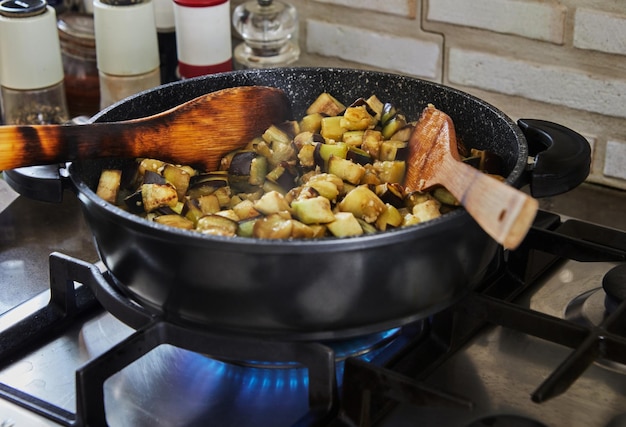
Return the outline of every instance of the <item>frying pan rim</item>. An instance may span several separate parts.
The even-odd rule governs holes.
[[[442,227],[451,225],[455,227],[473,220],[464,209],[458,209],[426,222],[407,227],[347,238],[326,237],[322,239],[306,239],[280,240],[206,235],[190,230],[184,230],[149,221],[102,200],[84,181],[78,172],[84,162],[76,161],[69,165],[70,178],[84,204],[92,204],[130,223],[135,231],[148,234],[153,238],[165,240],[184,239],[186,243],[202,246],[209,244],[221,244],[224,250],[272,251],[281,252],[302,252],[359,250],[365,247],[383,246],[415,238],[414,233],[432,234]],[[502,120],[514,132],[518,145],[517,162],[504,180],[510,185],[514,185],[520,177],[525,168],[528,149],[525,137],[520,128],[501,110],[484,100],[461,90],[435,82],[396,73],[337,67],[288,67],[268,69],[248,69],[208,75],[170,83],[140,92],[122,100],[104,109],[92,117],[89,122],[107,121],[106,115],[133,99],[161,90],[175,90],[177,86],[187,84],[192,81],[217,80],[226,78],[235,80],[239,76],[254,86],[255,75],[276,74],[313,74],[321,72],[344,74],[362,73],[372,78],[381,77],[403,79],[430,86],[440,91],[451,92],[459,96],[464,97],[490,111],[497,119]]]

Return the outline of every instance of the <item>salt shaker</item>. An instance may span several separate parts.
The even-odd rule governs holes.
[[[174,11],[177,43],[178,63],[178,73],[181,78],[189,78],[209,74],[232,71],[232,62],[230,20],[230,0],[174,0]]]
[[[246,68],[264,68],[288,65],[299,59],[300,49],[297,42],[298,18],[295,7],[279,0],[252,0],[238,6],[233,13],[233,25],[245,42],[236,46],[234,53],[235,61]]]
[[[5,0],[0,3],[0,84],[3,120],[4,124],[60,124],[69,120],[69,116],[64,86],[64,77],[59,40],[57,31],[55,10],[43,0]]]
[[[100,94],[101,98],[100,102],[101,108],[105,108],[112,104],[138,92],[152,88],[161,84],[158,41],[155,20],[154,6],[152,0],[94,0],[93,6],[94,12],[94,28],[95,32],[97,64],[99,72]]]

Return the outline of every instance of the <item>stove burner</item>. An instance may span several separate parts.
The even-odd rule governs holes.
[[[475,421],[466,427],[547,427],[545,424],[523,416],[511,415],[493,415]]]
[[[611,313],[616,309],[618,305],[626,299],[626,264],[620,264],[606,273],[602,281],[602,286],[606,294],[605,303],[606,312]]]

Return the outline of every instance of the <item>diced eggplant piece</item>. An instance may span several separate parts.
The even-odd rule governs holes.
[[[254,217],[248,218],[238,221],[237,226],[237,230],[236,235],[243,237],[254,237],[253,234],[254,225],[256,221],[262,218],[261,216]]]
[[[232,195],[231,189],[230,185],[226,187],[222,187],[218,188],[212,193],[211,194],[217,198],[219,205],[223,208],[229,206]]]
[[[366,101],[367,104],[371,110],[375,113],[374,116],[377,121],[380,121],[382,114],[384,106],[384,103],[375,95],[371,95]]]
[[[403,219],[401,214],[399,210],[394,206],[390,204],[386,204],[386,209],[382,212],[378,218],[375,223],[377,229],[381,231],[385,231],[389,228],[393,228],[401,226]]]
[[[477,155],[472,155],[472,156],[464,158],[462,161],[467,164],[477,169],[480,169],[481,157]]]
[[[362,219],[358,218],[357,219],[357,220],[365,234],[373,234],[379,231],[374,225],[367,222]]]
[[[431,194],[423,192],[416,191],[410,193],[405,196],[404,202],[407,209],[412,210],[414,206],[423,202],[429,200],[433,198]]]
[[[151,211],[154,213],[160,216],[161,215],[179,215],[179,212],[175,211],[173,207],[167,206],[161,206]]]
[[[167,180],[159,173],[152,171],[146,171],[143,175],[142,185],[143,184],[166,184]]]
[[[322,160],[326,163],[330,160],[331,157],[336,157],[345,159],[349,149],[348,145],[342,142],[339,142],[335,144],[319,144],[319,154]]]
[[[406,170],[406,161],[376,161],[373,166],[376,171],[378,176],[382,182],[395,183],[401,183],[404,178]]]
[[[450,206],[460,206],[460,202],[444,187],[437,187],[432,191],[433,197],[443,204]]]
[[[348,129],[342,126],[343,117],[339,116],[332,116],[328,117],[324,117],[321,122],[321,127],[320,134],[325,138],[329,140],[340,141],[342,140],[343,135]]]
[[[365,173],[361,179],[359,184],[366,185],[373,188],[383,183],[379,177],[374,169],[369,165],[365,165]]]
[[[220,203],[220,200],[214,192],[213,194],[207,195],[202,196],[196,199],[193,199],[201,211],[204,215],[213,214],[221,210],[222,206],[224,206],[224,203]]]
[[[282,190],[282,192],[286,192],[295,186],[296,173],[292,173],[291,169],[288,164],[284,163],[277,166],[271,171],[266,175],[266,179],[278,185]]]
[[[352,190],[338,203],[337,208],[343,212],[351,212],[356,218],[360,218],[369,223],[373,223],[385,209],[385,205],[380,198],[365,185],[360,185]]]
[[[97,195],[109,203],[115,204],[120,190],[122,175],[122,170],[106,169],[101,172],[96,192]]]
[[[304,238],[305,239],[309,239],[317,237],[318,230],[295,219],[291,219],[292,229],[290,238],[300,239]]]
[[[286,199],[293,209],[293,202],[296,200],[314,198],[320,196],[319,192],[311,186],[307,185],[300,185],[302,186],[295,187],[288,192],[285,196]]]
[[[343,116],[341,116],[340,125],[343,128],[349,131],[356,130],[364,130],[373,128],[375,125],[375,120],[369,113],[366,105],[360,105],[362,106],[349,107],[345,110]]]
[[[408,155],[408,143],[403,141],[393,140],[386,140],[381,143],[380,148],[379,155],[378,159],[382,161],[406,160]]]
[[[228,170],[230,177],[229,181],[234,190],[246,192],[251,190],[250,186],[261,186],[265,180],[265,176],[267,172],[267,159],[253,151],[242,151],[235,154],[232,159],[230,166]]]
[[[142,194],[141,190],[138,190],[128,196],[124,199],[124,203],[128,211],[135,214],[140,214],[146,212],[143,205]]]
[[[332,202],[335,202],[337,197],[343,192],[344,183],[342,179],[336,175],[327,173],[323,173],[321,174],[313,175],[306,181],[306,185],[311,187],[316,190],[318,194],[328,199]]]
[[[183,201],[188,190],[191,176],[188,169],[169,164],[164,167],[163,172],[163,177],[171,184],[176,188],[179,200],[179,201]]]
[[[272,181],[268,180],[266,180],[261,188],[263,192],[264,193],[273,192],[271,191],[277,192],[283,195],[286,195],[288,191],[276,183]]]
[[[255,151],[239,151],[234,154],[231,161],[229,166],[228,173],[232,175],[242,176],[246,176],[250,175],[250,171],[252,166],[252,161],[259,156]]]
[[[260,218],[254,223],[253,232],[253,236],[257,238],[270,239],[286,239],[290,237],[293,229],[293,221],[290,219],[286,219],[279,214],[273,214]]]
[[[318,113],[313,113],[304,116],[301,120],[299,124],[300,130],[302,132],[308,131],[314,133],[319,133],[321,129],[321,120],[325,115]]]
[[[397,109],[390,103],[385,103],[382,108],[380,121],[382,126],[384,126],[397,115]]]
[[[353,162],[349,160],[333,156],[328,160],[328,172],[337,176],[343,180],[355,185],[358,184],[365,173],[365,168],[361,165]]]
[[[502,173],[503,165],[502,159],[496,154],[487,150],[483,150],[471,149],[471,156],[476,156],[480,159],[479,164],[477,168],[482,171],[495,175],[499,175]]]
[[[237,215],[241,220],[245,219],[258,217],[262,214],[254,207],[254,202],[250,200],[244,200],[232,206],[232,209]]]
[[[435,218],[441,216],[440,207],[440,203],[434,199],[430,199],[425,201],[414,206],[412,210],[412,215],[418,218],[422,222],[428,221]]]
[[[161,224],[173,227],[190,230],[194,229],[194,222],[188,219],[177,214],[167,214],[165,215],[161,215],[154,218],[154,221]]]
[[[313,140],[314,133],[310,131],[303,131],[305,132],[301,132],[295,136],[292,142],[296,149],[296,151],[299,151],[303,146],[308,144],[312,144],[316,141]]]
[[[375,192],[383,202],[394,206],[398,208],[404,206],[404,190],[402,186],[398,183],[383,183],[375,187]]]
[[[187,194],[188,198],[197,198],[204,195],[213,194],[218,188],[224,188],[229,186],[228,174],[224,171],[218,171],[197,175],[191,177],[189,187]]]
[[[396,116],[388,121],[383,127],[381,131],[384,139],[389,139],[396,133],[407,125],[407,122],[404,116],[400,114],[396,114]]]
[[[241,220],[241,218],[237,215],[235,211],[231,209],[224,209],[226,210],[221,210],[215,213],[215,215],[221,216],[229,219],[235,222],[237,222]]]
[[[149,158],[145,158],[140,161],[139,165],[138,170],[141,175],[144,175],[146,171],[154,172],[159,174],[166,163],[160,160]]]
[[[369,115],[373,118],[377,115],[377,111],[372,108],[368,102],[368,100],[363,99],[365,98],[360,97],[354,101],[347,107],[349,108],[360,107],[364,107]],[[376,117],[375,121],[379,120]],[[345,115],[345,110],[344,112],[344,117]]]
[[[357,164],[364,165],[373,163],[374,160],[370,154],[360,148],[351,146],[348,151],[346,155],[347,159],[352,161]]]
[[[286,126],[282,128],[276,125],[271,125],[264,133],[262,137],[264,141],[272,146],[276,143],[281,144],[289,144],[293,139],[298,132],[295,132],[293,126]]]
[[[320,113],[324,114],[328,116],[336,116],[342,113],[345,109],[345,105],[343,104],[330,94],[325,92],[319,95],[316,99],[306,110],[306,114]]]
[[[374,159],[378,159],[381,144],[383,140],[382,133],[376,130],[365,130],[363,137],[363,142],[361,148],[372,156]]]
[[[395,140],[407,142],[409,141],[414,129],[414,124],[410,123],[412,124],[408,124],[397,131],[390,138],[391,140]]]
[[[364,132],[363,130],[352,130],[344,133],[342,138],[343,142],[347,144],[350,147],[359,147],[362,145]]]
[[[169,184],[143,184],[141,187],[142,201],[145,212],[151,212],[160,207],[166,206],[173,207],[178,203],[178,196],[175,188]]]
[[[335,215],[335,220],[325,225],[334,237],[339,237],[357,236],[363,234],[363,230],[361,226],[355,217],[351,212],[337,212]]]
[[[276,191],[272,191],[263,195],[260,199],[253,204],[255,210],[265,215],[281,212],[290,212],[290,206],[286,199],[283,195]]]
[[[238,228],[238,223],[227,217],[215,214],[205,216],[199,219],[196,225],[196,230],[205,234],[224,236],[235,236]]]
[[[196,224],[198,219],[206,214],[202,211],[198,205],[197,199],[186,199],[184,203],[183,209],[181,215]]]
[[[335,184],[329,181],[323,181],[319,180],[321,181],[316,181],[307,183],[307,185],[315,189],[319,195],[328,199],[332,203],[336,202],[337,198],[339,194],[339,190]]]
[[[295,217],[305,224],[325,224],[334,220],[334,215],[331,209],[331,203],[327,198],[320,196],[311,198],[299,199],[292,201],[291,206],[294,213]]]
[[[300,127],[298,121],[291,120],[285,121],[275,126],[285,133],[289,138],[289,142],[299,133],[301,132]]]

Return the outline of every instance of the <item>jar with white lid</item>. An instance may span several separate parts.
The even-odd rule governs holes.
[[[101,108],[105,108],[127,97],[137,93],[157,86],[161,84],[158,41],[155,20],[154,3],[150,0],[94,0],[93,4],[97,62],[99,73],[100,86]]]
[[[69,121],[69,116],[64,86],[64,77],[60,47],[56,24],[57,20],[55,10],[43,0],[5,0],[0,2],[0,99],[2,103],[2,119],[5,124],[59,124]]]

